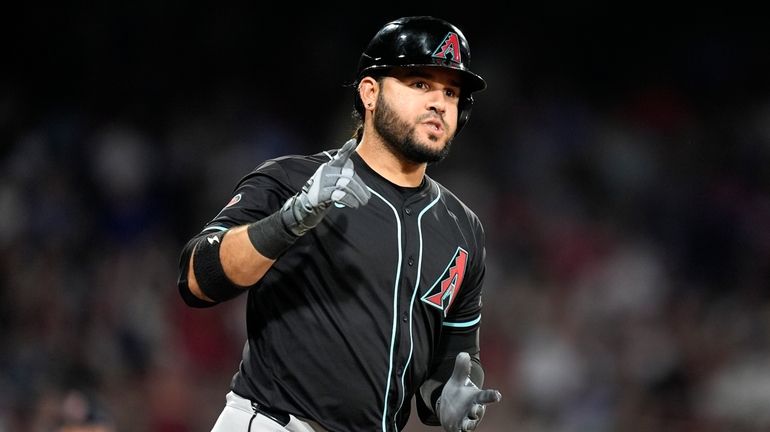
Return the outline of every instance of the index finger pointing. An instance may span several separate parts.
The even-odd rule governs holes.
[[[336,154],[328,164],[335,167],[343,167],[348,160],[358,144],[355,139],[350,139],[340,148]]]

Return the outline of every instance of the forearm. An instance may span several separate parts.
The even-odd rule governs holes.
[[[232,283],[245,289],[257,283],[271,267],[275,260],[264,256],[252,246],[248,233],[248,226],[244,225],[231,229],[222,238],[219,256],[225,275]],[[188,285],[191,292],[200,299],[212,302],[214,301],[204,294],[195,277],[194,266],[195,252],[190,257],[190,261],[188,269]]]
[[[275,213],[251,224],[233,228],[226,231],[203,234],[191,240],[185,248],[182,258],[179,285],[180,293],[187,304],[196,307],[206,307],[235,297],[258,282],[266,273],[281,254],[299,238],[288,231],[283,221],[280,210]]]

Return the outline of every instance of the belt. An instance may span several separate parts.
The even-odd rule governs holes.
[[[290,414],[286,412],[279,410],[274,409],[252,401],[251,404],[253,409],[255,413],[264,415],[284,427],[285,427],[289,424],[290,420]]]

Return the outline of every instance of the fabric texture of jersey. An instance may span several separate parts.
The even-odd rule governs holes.
[[[262,279],[247,292],[247,338],[241,363],[230,388],[239,395],[304,418],[314,419],[329,430],[346,432],[402,430],[408,419],[411,398],[442,360],[454,358],[458,351],[477,352],[485,253],[483,228],[477,216],[445,187],[427,176],[420,187],[406,192],[369,168],[356,152],[352,155],[356,170],[373,194],[367,205],[357,209],[333,206],[322,222],[281,255]],[[239,182],[230,203],[202,230],[205,234],[256,221],[273,213],[308,180],[321,163],[328,161],[334,151],[308,156],[286,156],[264,162]]]

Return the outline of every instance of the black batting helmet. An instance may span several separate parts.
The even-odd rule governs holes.
[[[479,75],[469,70],[470,52],[468,43],[462,32],[454,25],[442,19],[429,16],[413,16],[400,18],[385,24],[374,36],[361,56],[356,77],[356,84],[363,76],[384,74],[389,69],[395,67],[439,67],[459,71],[463,77],[456,135],[468,121],[473,103],[472,93],[486,88],[486,83]],[[355,108],[363,118],[364,107],[356,91],[355,96]]]

